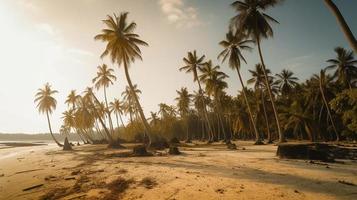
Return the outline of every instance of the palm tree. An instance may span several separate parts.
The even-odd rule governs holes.
[[[211,61],[210,61],[206,63],[206,65],[201,69],[202,73],[200,76],[200,82],[201,80],[205,84],[206,88],[205,88],[208,95],[211,96],[211,94],[214,98],[213,106],[216,111],[216,115],[218,119],[218,131],[222,130],[224,134],[225,139],[227,139],[225,130],[221,115],[222,114],[222,110],[221,99],[224,95],[224,91],[228,86],[228,84],[223,80],[228,77],[224,72],[218,71],[220,68],[220,66],[215,66],[214,68]]]
[[[279,142],[285,142],[285,140],[281,127],[275,102],[271,89],[266,71],[265,63],[263,57],[261,47],[261,39],[273,37],[273,30],[269,22],[279,23],[272,17],[263,12],[267,9],[275,6],[284,0],[243,0],[241,1],[235,1],[232,5],[238,13],[236,16],[231,19],[231,28],[239,31],[249,36],[254,40],[257,45],[260,59],[263,69],[266,84],[274,113],[278,131],[279,135]]]
[[[51,89],[51,85],[48,83],[46,83],[43,88],[38,89],[38,91],[35,96],[35,101],[33,102],[37,103],[37,107],[40,114],[41,114],[45,113],[46,115],[50,133],[53,139],[58,146],[62,147],[63,145],[59,142],[56,139],[53,134],[50,121],[49,114],[53,114],[52,113],[54,109],[55,111],[57,102],[53,95],[59,92],[57,90],[53,90]]]
[[[337,47],[334,51],[336,52],[337,56],[335,59],[330,59],[326,61],[331,64],[330,66],[326,67],[327,70],[331,70],[334,69],[335,71],[333,76],[335,79],[336,77],[338,82],[351,90],[352,88],[352,81],[357,78],[357,60],[354,59],[354,56],[352,51],[348,51],[345,49],[341,47]]]
[[[242,88],[244,98],[247,105],[249,116],[255,133],[256,139],[256,144],[262,144],[261,139],[257,130],[256,125],[254,121],[253,116],[251,109],[251,106],[249,105],[245,89],[245,86],[243,82],[241,74],[240,75],[241,60],[247,63],[245,59],[242,54],[243,49],[244,50],[251,50],[251,46],[247,46],[254,41],[250,40],[246,40],[244,35],[241,33],[232,34],[234,33],[230,30],[226,35],[226,40],[224,40],[219,43],[224,49],[218,56],[218,59],[222,59],[222,63],[223,62],[227,59],[228,56],[229,67],[232,69],[237,71],[238,75]]]
[[[114,101],[110,103],[110,112],[116,113],[115,114],[116,116],[117,126],[119,129],[118,116],[119,116],[121,122],[123,127],[125,128],[125,126],[122,119],[123,109],[124,109],[123,107],[123,103],[118,99],[114,99]]]
[[[335,16],[345,36],[351,47],[352,48],[354,49],[355,53],[357,53],[357,41],[354,36],[348,25],[338,8],[334,3],[332,0],[324,0],[324,1],[326,5],[331,11]]]
[[[66,104],[69,106],[72,106],[72,109],[75,109],[75,106],[78,101],[78,100],[80,97],[80,95],[77,95],[75,90],[71,90],[70,94],[68,95],[66,100],[65,103]]]
[[[114,81],[116,81],[116,77],[117,76],[113,75],[114,70],[110,68],[108,68],[106,64],[102,64],[102,66],[98,66],[97,68],[98,70],[97,75],[92,81],[95,85],[95,87],[98,91],[102,86],[103,88],[105,101],[106,111],[109,120],[109,124],[111,129],[112,135],[113,133],[113,125],[111,117],[109,110],[108,102],[107,97],[106,88],[110,86],[108,85],[113,85]]]
[[[295,77],[293,72],[289,70],[285,69],[284,68],[280,74],[276,74],[277,79],[275,82],[278,86],[283,96],[284,95],[288,95],[292,90],[294,88],[298,85],[298,82],[296,81],[300,80],[296,77]]]
[[[320,76],[318,77],[320,90],[324,104],[325,104],[327,112],[329,117],[334,131],[336,135],[336,140],[339,141],[339,135],[336,128],[334,121],[332,117],[331,111],[327,100],[325,95],[325,91],[332,79],[330,76],[326,75],[325,71],[323,70],[320,71]]]
[[[255,90],[259,90],[260,92],[260,96],[262,104],[264,115],[266,125],[267,129],[268,138],[268,143],[272,143],[272,136],[271,136],[269,120],[268,118],[266,105],[265,103],[266,101],[264,91],[266,89],[264,75],[263,69],[261,64],[256,64],[255,66],[255,70],[249,70],[252,76],[252,78],[247,81],[248,85],[250,84],[254,84],[254,86]],[[271,73],[269,69],[266,69],[266,73],[267,73],[269,78],[271,81],[269,82],[272,82],[273,77],[270,76],[270,72]]]
[[[186,129],[186,133],[187,137],[186,138],[186,142],[190,142],[191,140],[189,136],[189,133],[188,128],[189,130],[188,123],[188,119],[190,103],[192,95],[187,91],[187,88],[183,87],[182,87],[179,92],[178,90],[176,91],[178,95],[179,96],[174,99],[177,101],[177,107],[181,117],[185,122]]]
[[[201,69],[204,65],[205,64],[204,61],[205,56],[198,57],[195,50],[193,52],[188,52],[188,54],[187,58],[183,58],[184,63],[185,61],[185,66],[184,66],[179,69],[180,71],[184,71],[187,73],[193,73],[193,78],[194,82],[198,81],[197,82],[199,89],[199,93],[203,93],[203,92],[200,81],[198,75],[198,70],[202,70]],[[209,132],[212,133],[211,125],[208,117],[207,110],[205,105],[206,105],[204,101],[202,101],[203,109],[204,116],[208,127]]]
[[[150,112],[151,117],[149,118],[150,122],[151,125],[154,126],[159,122],[159,118],[157,117],[157,113],[155,112]]]
[[[131,63],[138,59],[142,60],[141,51],[139,46],[148,46],[147,43],[139,39],[139,35],[134,33],[137,24],[133,22],[129,23],[127,21],[128,12],[124,12],[117,16],[114,13],[114,16],[107,16],[107,19],[103,20],[107,28],[102,29],[102,33],[95,36],[95,40],[100,40],[106,43],[106,48],[101,57],[104,57],[109,55],[113,63],[117,63],[119,66],[123,65],[125,73],[126,78],[131,91],[135,94],[134,89],[129,73],[129,67]],[[147,146],[151,146],[151,130],[139,101],[138,97],[134,95],[134,99],[140,115],[142,121],[145,129],[148,134],[148,142]]]
[[[100,102],[98,99],[95,95],[92,88],[88,86],[84,92],[85,94],[83,100],[83,104],[89,106],[93,112],[93,115],[98,119],[104,130],[109,141],[109,145],[112,147],[119,147],[120,145],[115,142],[112,135],[111,135],[109,130],[107,128],[103,119],[103,117],[99,109],[98,111],[98,106],[102,104]],[[101,107],[103,107],[102,105]]]

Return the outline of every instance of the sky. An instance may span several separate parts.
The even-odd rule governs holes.
[[[108,99],[121,98],[121,94],[127,84],[123,69],[106,58],[101,60],[100,56],[105,46],[102,42],[93,39],[104,26],[101,20],[105,19],[108,14],[129,12],[129,20],[137,22],[137,32],[150,46],[142,48],[143,61],[137,61],[131,65],[130,72],[132,80],[143,91],[140,100],[146,115],[151,111],[157,111],[159,103],[175,104],[176,90],[186,86],[190,92],[198,88],[192,81],[192,75],[177,71],[184,65],[182,58],[186,56],[188,51],[196,50],[199,55],[204,55],[216,64],[220,64],[222,70],[230,76],[227,81],[229,85],[228,93],[235,96],[241,88],[236,73],[217,60],[218,53],[222,50],[218,43],[224,38],[228,28],[229,20],[236,12],[229,6],[234,0],[60,0],[0,0],[0,7],[0,133],[45,133],[49,131],[45,116],[39,114],[34,103],[34,96],[38,88],[49,82],[59,93],[55,95],[58,103],[57,108],[51,117],[53,129],[56,133],[62,123],[61,115],[67,108],[64,102],[70,90],[75,89],[79,94],[88,86],[92,86],[91,81],[96,74],[97,66],[105,63],[114,69],[118,80],[108,90]],[[262,48],[267,67],[275,74],[284,69],[291,70],[303,81],[326,66],[326,60],[335,56],[333,50],[337,45],[350,49],[333,16],[321,0],[286,0],[283,4],[266,11],[281,23],[274,26],[274,38],[263,41]],[[345,17],[353,33],[357,36],[357,0],[340,0],[335,2]],[[244,53],[248,63],[241,68],[244,81],[250,77],[249,69],[253,69],[254,65],[259,62],[257,51]],[[96,92],[99,98],[103,99],[102,90]]]

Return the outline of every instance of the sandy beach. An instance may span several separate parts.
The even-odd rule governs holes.
[[[169,155],[164,151],[157,151],[153,157],[124,157],[131,149],[119,150],[108,150],[105,145],[88,145],[76,147],[73,152],[65,152],[52,145],[48,146],[22,147],[5,149],[0,150],[0,200],[18,199],[172,199],[294,199],[357,199],[357,186],[348,184],[357,184],[357,163],[353,161],[346,161],[335,163],[309,162],[310,161],[278,159],[275,155],[277,147],[273,145],[255,146],[250,142],[238,142],[238,150],[228,150],[223,144],[205,145],[195,145],[179,148],[184,154],[176,156]]]

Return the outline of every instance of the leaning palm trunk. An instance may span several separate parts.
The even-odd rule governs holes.
[[[46,113],[48,123],[49,129],[51,136],[55,142],[59,147],[63,147],[63,145],[59,142],[57,140],[54,136],[52,130],[50,121],[49,116],[49,114],[47,110]]]
[[[279,143],[287,142],[286,141],[283,133],[281,130],[281,126],[279,120],[277,111],[274,98],[272,93],[268,78],[268,76],[266,72],[266,69],[261,49],[260,40],[259,36],[258,35],[256,39],[257,43],[258,49],[261,62],[263,68],[265,83],[268,90],[269,97],[271,101],[272,106],[276,122],[279,138]]]
[[[336,129],[333,118],[332,117],[330,109],[323,90],[321,80],[320,82],[320,90],[322,97],[323,100],[326,107],[327,112],[331,122],[333,128],[336,136],[336,141],[339,141],[339,135]]]
[[[128,70],[128,67],[126,62],[124,60],[124,66],[125,74],[127,81],[132,93],[133,93],[134,99],[136,104],[138,108],[138,111],[139,113],[143,124],[146,132],[147,134],[148,140],[147,147],[150,147],[152,141],[151,140],[151,130],[150,126],[147,121],[141,106],[137,96],[134,90],[133,84],[132,84]]]
[[[104,86],[104,93],[106,108],[106,112],[108,116],[109,124],[111,131],[112,136],[114,134],[114,130],[112,121],[111,116],[109,109],[107,98],[106,89]]]
[[[332,0],[324,0],[324,1],[326,5],[331,11],[335,16],[346,38],[350,46],[352,47],[356,54],[357,54],[357,42],[353,34],[344,18],[339,10]]]
[[[253,116],[250,105],[247,98],[246,92],[245,88],[246,89],[241,77],[240,70],[237,68],[236,68],[242,88],[244,98],[247,105],[249,115],[251,123],[252,124],[256,139],[256,144],[261,143],[261,139],[257,130],[256,125],[254,121]]]
[[[90,101],[91,105],[95,109],[93,109],[95,114],[97,117],[104,130],[106,134],[110,144],[114,144],[115,143],[113,138],[106,126],[102,118],[101,118],[94,105],[93,102]],[[100,103],[96,96],[93,93],[92,95],[97,104],[100,105]]]

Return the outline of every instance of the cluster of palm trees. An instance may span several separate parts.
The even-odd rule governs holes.
[[[336,58],[328,60],[329,66],[301,84],[292,71],[285,69],[280,73],[273,76],[271,71],[266,67],[261,46],[262,40],[273,37],[272,23],[278,23],[278,21],[264,12],[268,9],[277,5],[283,0],[243,0],[232,3],[232,7],[236,10],[237,14],[231,18],[229,27],[225,39],[218,43],[223,49],[217,58],[222,63],[226,62],[230,68],[236,71],[242,90],[235,96],[230,96],[225,91],[228,87],[226,80],[228,76],[221,70],[220,66],[214,64],[203,55],[199,55],[196,51],[188,52],[187,57],[183,58],[184,65],[178,70],[193,74],[193,82],[197,83],[198,90],[190,94],[187,88],[183,87],[177,91],[176,105],[172,106],[160,102],[158,113],[152,112],[150,118],[146,118],[139,100],[140,91],[130,78],[129,68],[137,59],[142,60],[140,46],[149,46],[135,33],[136,23],[127,21],[128,13],[110,16],[103,20],[105,27],[94,39],[104,42],[107,46],[100,57],[109,57],[113,64],[123,68],[128,85],[122,94],[123,99],[116,98],[112,103],[107,100],[107,88],[115,83],[116,77],[113,70],[105,64],[98,66],[98,72],[92,81],[94,85],[85,89],[83,93],[77,94],[75,90],[71,91],[65,102],[68,106],[68,110],[63,113],[63,124],[59,132],[66,134],[75,131],[85,143],[102,141],[107,142],[114,147],[120,146],[118,137],[141,137],[148,147],[153,140],[164,137],[168,139],[175,137],[189,142],[193,139],[199,139],[211,142],[221,140],[228,142],[235,138],[250,139],[255,138],[255,144],[262,144],[265,139],[270,143],[274,140],[285,142],[287,138],[318,140],[338,140],[347,135],[356,137],[357,121],[351,116],[345,116],[341,110],[349,108],[346,113],[354,112],[357,106],[343,102],[356,96],[357,72],[357,62],[354,58],[353,52],[340,47],[335,49]],[[53,135],[49,117],[56,107],[56,99],[52,96],[58,92],[47,83],[36,95],[35,99],[39,112],[46,114],[50,132],[57,145],[62,146]],[[242,67],[247,67],[248,63],[244,56],[245,52],[252,50],[256,45],[260,62],[250,72],[252,76],[245,85],[241,73]],[[97,90],[103,90],[104,96],[104,101],[100,101],[95,94],[93,87]],[[128,115],[130,120],[125,126],[122,115]],[[116,125],[112,122],[115,115]],[[350,106],[341,107],[343,103]],[[334,70],[332,74],[328,72]]]

